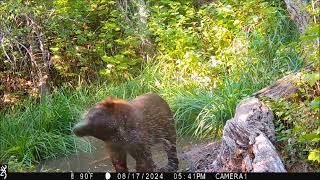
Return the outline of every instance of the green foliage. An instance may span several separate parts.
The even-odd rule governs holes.
[[[319,170],[319,160],[320,156],[319,152],[320,138],[320,113],[319,104],[320,102],[319,89],[320,80],[314,81],[307,72],[304,76],[309,78],[303,78],[301,82],[296,82],[298,87],[300,87],[298,93],[292,95],[287,99],[282,99],[278,101],[274,101],[265,99],[266,101],[274,112],[276,116],[275,124],[276,126],[276,134],[278,143],[284,144],[284,148],[282,149],[282,154],[287,166],[297,163],[302,160],[306,160],[315,161],[312,164],[316,170]]]
[[[249,1],[218,1],[199,7],[192,6],[192,1],[152,1],[149,23],[149,28],[154,38],[157,49],[155,71],[163,75],[157,78],[160,87],[167,91],[185,89],[180,92],[170,92],[172,96],[179,104],[172,103],[176,113],[178,130],[182,134],[189,134],[201,138],[212,136],[218,137],[226,120],[232,117],[236,105],[241,99],[262,88],[286,73],[299,69],[303,63],[296,48],[296,44],[299,39],[295,28],[286,13],[281,2],[277,2]]]
[[[122,1],[106,0],[96,0],[10,1],[0,2],[0,32],[4,32],[0,52],[0,94],[15,93],[29,89],[28,94],[32,94],[39,86],[36,82],[41,80],[41,74],[48,75],[52,93],[38,102],[31,98],[22,98],[22,102],[16,102],[14,107],[3,110],[0,114],[1,131],[0,144],[0,161],[11,163],[15,171],[34,170],[32,165],[40,161],[72,153],[78,150],[90,150],[89,143],[80,141],[72,135],[70,129],[88,107],[108,95],[130,100],[138,95],[148,92],[157,92],[168,101],[175,114],[178,136],[193,136],[197,138],[218,138],[226,121],[234,115],[235,108],[239,101],[284,75],[301,68],[305,63],[300,56],[313,46],[317,36],[318,27],[315,22],[302,37],[298,35],[297,29],[288,16],[283,1],[243,0],[244,1],[223,0],[202,4],[192,0],[154,0],[142,2],[133,0],[123,5]],[[298,148],[302,152],[309,151],[309,160],[319,162],[319,133],[315,113],[319,107],[319,95],[314,88],[319,86],[319,73],[306,73],[304,77],[305,83],[298,98],[304,99],[301,105],[298,100],[289,103],[285,102],[273,103],[279,120],[277,126],[277,135],[280,142],[289,142],[285,149]],[[315,64],[315,70],[319,67],[316,61],[318,54],[313,48],[306,60]],[[46,49],[49,53],[49,58],[42,56]],[[39,45],[41,34],[43,47]],[[301,114],[306,114],[307,118],[300,118]]]
[[[319,73],[309,73],[311,74],[306,74],[304,77],[305,81],[311,86],[314,86],[316,82],[320,80],[320,76]]]
[[[156,58],[161,63],[169,76],[182,82],[195,83],[199,86],[207,89],[219,87],[223,86],[225,77],[236,82],[244,75],[252,74],[254,78],[255,84],[259,84],[272,81],[276,77],[292,68],[296,69],[300,67],[301,62],[292,44],[298,39],[294,26],[288,18],[285,11],[282,9],[281,4],[264,2],[258,3],[255,1],[242,1],[238,2],[230,1],[218,1],[204,6],[199,9],[194,8],[191,1],[164,1],[151,7],[151,13],[149,25],[151,31],[155,39],[159,52]]]
[[[320,163],[320,150],[318,149],[314,149],[316,150],[312,150],[309,152],[308,159],[308,160],[312,161],[316,161],[316,162]]]
[[[300,38],[299,45],[298,43],[297,49],[304,55],[307,62],[312,63],[312,66],[318,71],[320,71],[320,64],[319,60],[320,54],[319,48],[320,44],[320,31],[319,22],[320,2],[318,1],[312,1],[307,4],[304,8],[310,15],[310,23],[306,30],[306,32],[301,35]]]
[[[61,88],[57,90],[37,104],[34,103],[32,98],[27,99],[19,104],[17,104],[15,109],[0,113],[0,129],[1,133],[0,142],[0,151],[2,152],[0,156],[0,162],[12,164],[11,171],[33,171],[37,170],[33,166],[41,161],[69,155],[78,151],[91,151],[91,144],[82,138],[76,138],[72,133],[71,129],[76,122],[81,120],[82,114],[92,105],[110,95],[118,98],[131,99],[136,96],[151,91],[142,81],[136,80],[119,85],[114,85],[106,84],[98,85],[98,84],[87,87],[84,86],[77,89],[71,89],[67,87]]]
[[[25,161],[19,161],[15,156],[11,156],[10,158],[9,156],[8,162],[7,162],[10,169],[8,170],[11,172],[27,172],[25,171],[30,172],[35,171],[35,166],[30,163],[32,162],[28,162],[28,163]]]
[[[2,152],[0,156],[0,162],[7,162],[11,156],[15,156],[14,162],[29,164],[37,162],[44,159],[50,159],[55,158],[63,154],[66,155],[71,153],[78,149],[83,150],[88,150],[89,147],[87,143],[80,143],[81,139],[75,139],[70,130],[74,123],[79,117],[86,104],[93,101],[86,98],[85,94],[86,88],[76,94],[71,95],[63,90],[57,91],[45,99],[38,105],[32,105],[33,103],[31,99],[25,101],[24,103],[20,104],[20,107],[13,111],[9,111],[0,115],[1,127],[0,125],[1,134],[0,141],[1,139],[0,151]]]
[[[142,54],[140,46],[140,38],[135,31],[134,27],[130,26],[130,20],[126,20],[124,12],[118,8],[116,1],[104,0],[100,1],[84,1],[86,0],[74,1],[59,0],[51,1],[11,1],[0,2],[0,30],[2,33],[0,37],[2,41],[0,51],[0,68],[2,72],[0,73],[1,81],[6,87],[0,87],[4,91],[9,93],[16,92],[27,92],[28,94],[39,93],[34,91],[39,85],[43,75],[47,75],[50,81],[52,87],[59,87],[66,84],[70,84],[74,86],[94,80],[98,78],[105,81],[115,81],[131,79],[139,74],[142,61]],[[24,86],[20,79],[32,83],[28,86]],[[11,77],[8,81],[3,77]]]
[[[139,48],[140,43],[138,38],[129,27],[129,22],[125,20],[125,14],[117,8],[116,1],[54,1],[53,11],[57,12],[48,22],[45,27],[49,30],[54,37],[51,47],[53,51],[53,60],[55,68],[59,71],[62,76],[73,76],[90,77],[90,74],[97,75],[96,71],[109,79],[114,80],[124,78],[122,74],[126,74],[128,79],[133,74],[137,73],[138,68],[133,68],[141,63]]]

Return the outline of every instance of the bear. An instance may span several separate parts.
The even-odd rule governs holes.
[[[92,107],[85,116],[84,120],[75,125],[72,132],[77,136],[81,137],[86,136],[92,136],[105,142],[108,151],[114,168],[116,172],[128,172],[127,163],[127,154],[130,154],[136,160],[136,172],[152,172],[156,171],[161,172],[172,172],[177,171],[179,162],[177,157],[176,142],[176,130],[173,116],[169,106],[165,100],[155,93],[146,93],[148,94],[141,95],[130,101],[119,99],[115,99],[110,96]],[[161,168],[157,168],[154,163],[152,158],[151,147],[158,143],[162,143],[163,146],[167,155],[168,162],[166,166]]]

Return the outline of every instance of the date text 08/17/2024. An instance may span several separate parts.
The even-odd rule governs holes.
[[[171,179],[178,180],[189,179],[202,180],[206,179],[206,175],[207,174],[198,172],[199,173],[166,173],[168,174],[160,173],[117,173],[117,179],[137,179],[141,178],[142,179],[159,180],[166,179],[166,177],[170,178]]]

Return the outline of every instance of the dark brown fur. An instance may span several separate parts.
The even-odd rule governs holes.
[[[150,147],[157,143],[163,143],[166,152],[168,157],[168,164],[167,166],[157,170],[158,171],[176,171],[178,168],[178,162],[176,148],[176,134],[173,117],[170,109],[167,103],[159,96],[157,94],[149,93],[135,98],[135,99],[129,102],[122,100],[115,100],[110,97],[91,108],[86,115],[85,120],[76,125],[73,131],[78,136],[93,136],[104,141],[110,153],[113,166],[117,172],[128,172],[126,158],[127,160],[127,152],[136,160],[136,171],[142,172],[147,171],[151,172],[156,170],[152,157]]]

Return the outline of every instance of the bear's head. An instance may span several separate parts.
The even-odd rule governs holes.
[[[92,136],[99,139],[106,141],[119,134],[119,130],[125,126],[126,121],[128,112],[130,108],[127,102],[120,100],[116,100],[109,96],[107,99],[97,104],[88,111],[85,115],[83,120],[74,126],[73,131],[75,135],[80,137],[87,136]]]

